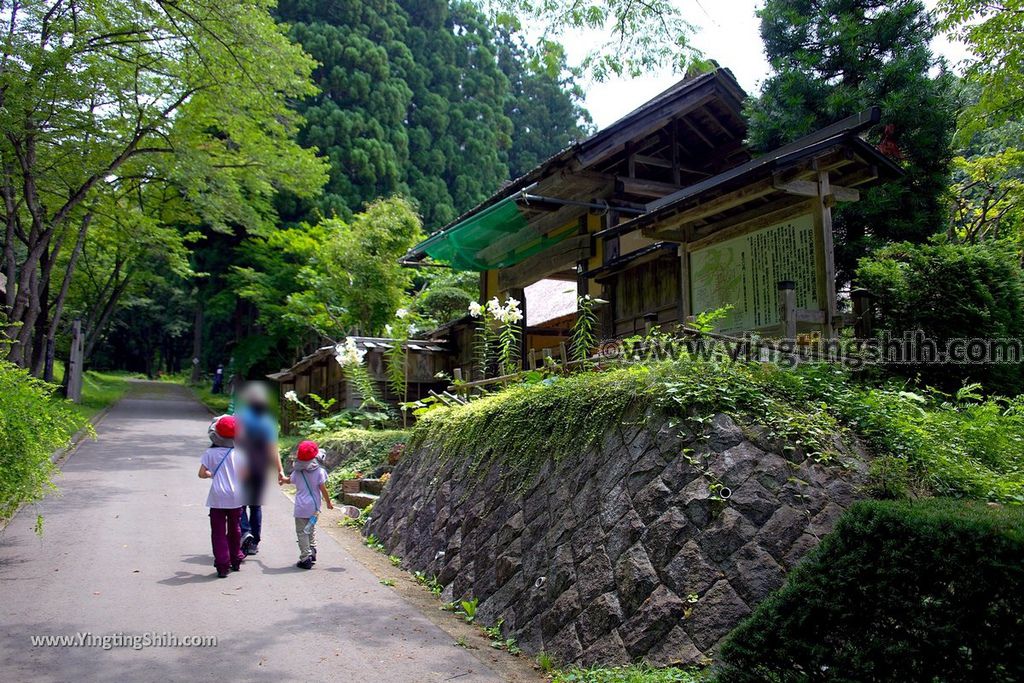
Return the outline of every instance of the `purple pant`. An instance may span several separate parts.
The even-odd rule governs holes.
[[[226,571],[233,561],[241,561],[245,557],[240,548],[241,535],[240,524],[241,508],[228,509],[210,508],[211,536],[215,567],[220,571]]]

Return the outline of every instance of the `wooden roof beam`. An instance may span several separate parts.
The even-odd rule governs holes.
[[[682,122],[686,128],[703,142],[708,148],[714,150],[718,146],[707,137],[692,123],[688,119],[685,115],[679,117],[678,120]]]
[[[627,142],[644,138],[663,126],[682,112],[692,111],[716,97],[715,92],[710,88],[701,88],[675,102],[667,103],[639,117],[636,121],[613,134],[592,149],[579,155],[577,159],[580,166],[586,168],[605,159],[622,150]]]
[[[550,248],[498,272],[498,289],[503,290],[526,286],[553,274],[575,265],[578,261],[588,259],[592,254],[591,238],[589,234],[571,236],[554,245]]]
[[[769,177],[702,203],[682,211],[665,222],[667,226],[674,227],[706,218],[736,207],[758,198],[765,196],[777,191],[774,185],[773,178]]]
[[[618,177],[616,183],[616,191],[620,194],[627,194],[658,198],[663,197],[678,191],[683,188],[677,185],[657,181],[623,177]]]
[[[798,180],[783,181],[777,174],[773,178],[776,189],[790,194],[808,197],[817,197],[819,193],[818,184],[812,180]],[[860,197],[859,191],[850,187],[830,185],[830,193],[837,202],[854,202],[859,201]]]
[[[736,136],[724,125],[710,108],[704,105],[699,111],[699,113],[706,115],[713,124],[721,130],[728,139],[734,139]]]

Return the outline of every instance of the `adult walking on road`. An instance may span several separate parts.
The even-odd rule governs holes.
[[[268,391],[261,383],[249,383],[241,392],[241,406],[238,412],[240,432],[236,442],[246,457],[248,475],[245,485],[246,497],[241,516],[242,550],[247,555],[254,555],[258,553],[262,529],[262,498],[266,483],[267,472],[272,461],[276,466],[279,485],[285,479],[278,446],[278,425],[271,411]]]

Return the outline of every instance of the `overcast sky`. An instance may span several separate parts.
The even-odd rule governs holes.
[[[730,69],[747,92],[753,94],[758,91],[769,70],[759,32],[759,23],[754,11],[763,4],[763,0],[675,0],[685,18],[698,27],[692,41],[708,57],[716,60],[721,65]],[[599,83],[585,83],[586,100],[585,104],[598,127],[606,126],[673,84],[680,76],[664,71],[635,79],[620,79]],[[564,36],[563,41],[571,59],[578,59],[595,43],[596,35],[577,34]],[[933,42],[933,50],[946,58],[953,67],[967,57],[963,46],[941,38]],[[926,6],[933,7],[936,0],[925,0]]]

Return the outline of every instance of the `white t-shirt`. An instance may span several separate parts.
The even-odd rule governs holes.
[[[211,473],[216,472],[211,480],[210,489],[205,505],[210,508],[227,509],[240,508],[244,503],[245,498],[240,475],[243,464],[243,459],[240,453],[233,448],[219,447],[211,447],[203,454],[201,462]]]
[[[294,517],[299,518],[310,518],[319,511],[321,497],[320,486],[326,482],[328,477],[326,470],[318,465],[315,460],[309,463],[303,462],[298,462],[290,476],[289,481],[296,486],[296,493],[294,503]]]

